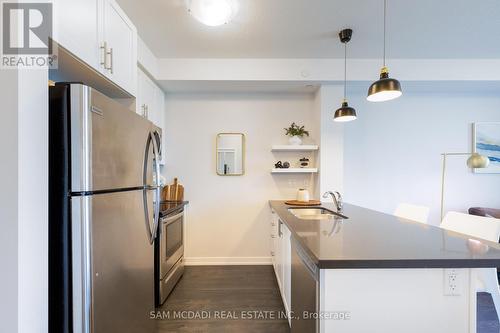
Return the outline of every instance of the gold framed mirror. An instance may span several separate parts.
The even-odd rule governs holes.
[[[241,176],[245,174],[245,135],[242,133],[218,133],[216,139],[216,171],[218,176]]]

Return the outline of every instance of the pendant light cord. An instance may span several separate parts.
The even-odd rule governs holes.
[[[344,43],[345,49],[344,66],[344,100],[346,100],[346,95],[347,87],[346,89],[347,73],[347,43]]]
[[[384,0],[384,11],[383,18],[384,22],[383,27],[383,66],[386,67],[386,20],[387,4],[387,0]]]

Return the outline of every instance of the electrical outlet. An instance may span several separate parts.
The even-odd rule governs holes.
[[[462,292],[463,283],[462,282],[462,275],[459,269],[444,269],[444,296],[460,296]]]

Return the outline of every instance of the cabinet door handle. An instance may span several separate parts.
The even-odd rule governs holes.
[[[281,227],[283,223],[282,223],[280,219],[278,226],[278,236],[280,237],[284,236],[283,235],[281,228]]]
[[[110,48],[109,52],[106,53],[109,55],[110,59],[110,66],[107,68],[106,69],[110,70],[110,73],[113,74],[114,72],[113,66],[114,68],[113,61],[113,48]]]
[[[100,63],[104,68],[106,70],[108,69],[107,62],[107,53],[108,55],[107,46],[107,42],[103,42],[100,48],[102,51],[102,59]]]
[[[149,107],[150,106],[146,105],[146,118],[149,119]]]

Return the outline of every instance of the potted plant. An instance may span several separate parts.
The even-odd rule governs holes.
[[[302,138],[305,136],[309,136],[309,131],[305,130],[305,126],[300,126],[293,122],[288,128],[285,128],[286,134],[289,138],[289,143],[292,145],[301,145],[302,143]]]

